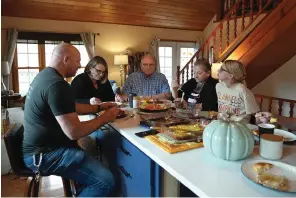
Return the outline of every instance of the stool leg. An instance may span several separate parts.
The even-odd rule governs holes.
[[[67,197],[72,197],[73,195],[71,191],[71,187],[70,180],[68,179],[62,178],[64,191],[64,195]]]
[[[40,182],[42,177],[41,176],[38,180],[35,176],[33,182],[33,190],[32,188],[33,192],[32,196],[34,197],[38,197],[39,193]]]
[[[34,179],[34,177],[28,177],[28,179],[26,181],[26,185],[24,195],[24,197],[31,197],[32,195],[32,191]]]

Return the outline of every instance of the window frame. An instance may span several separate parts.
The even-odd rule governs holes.
[[[19,75],[19,70],[26,69],[39,69],[39,72],[43,70],[46,66],[45,41],[60,41],[68,43],[75,42],[79,42],[74,45],[83,45],[83,43],[81,39],[79,34],[50,33],[28,32],[19,32],[18,40],[32,40],[37,41],[38,47],[38,62],[39,66],[37,67],[19,67],[18,64],[18,58],[17,45],[16,47],[13,60],[12,69],[12,84],[13,90],[17,93],[19,93],[20,88]],[[65,79],[69,84],[72,80],[72,78],[67,78]],[[86,65],[81,67],[81,68],[85,68]],[[27,42],[27,44],[31,44],[29,43]]]

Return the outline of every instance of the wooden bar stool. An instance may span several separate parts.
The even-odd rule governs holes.
[[[39,189],[40,179],[37,179],[37,175],[31,170],[25,166],[22,156],[22,147],[23,135],[24,129],[22,124],[16,124],[10,131],[5,134],[4,135],[4,140],[7,151],[8,156],[11,166],[12,170],[16,176],[23,177],[28,177],[30,181],[29,184],[26,189],[24,196],[27,197],[38,197],[39,191]],[[63,178],[62,177],[64,189],[64,195],[68,197],[72,197],[76,195],[76,193],[73,181]],[[39,177],[49,176],[51,175],[43,175]]]

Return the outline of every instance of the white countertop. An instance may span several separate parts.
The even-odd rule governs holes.
[[[255,159],[262,159],[258,154],[258,147],[256,147],[252,155],[247,159],[239,161],[227,161],[216,158],[204,148],[200,148],[174,154],[170,154],[144,138],[140,138],[134,134],[138,132],[145,131],[144,127],[139,126],[139,114],[134,117],[127,120],[120,119],[110,124],[115,129],[148,156],[152,159],[173,176],[200,197],[279,197],[296,197],[296,193],[284,193],[269,189],[253,182],[244,176],[241,171],[241,166],[246,160]],[[280,161],[291,165],[296,166],[296,146],[285,146],[284,151],[284,158]]]

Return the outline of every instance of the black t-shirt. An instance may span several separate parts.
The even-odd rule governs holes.
[[[218,80],[214,79],[210,76],[199,89],[201,88],[200,92],[200,96],[197,100],[197,103],[202,103],[202,110],[205,111],[218,111],[217,95],[216,90],[216,85],[218,82]],[[185,94],[184,97],[185,100],[188,101],[188,98],[191,97],[191,94],[194,93],[197,88],[197,81],[193,78],[189,80],[179,89],[178,94],[178,96],[181,97],[183,92]]]
[[[101,83],[101,81],[97,81],[98,86],[97,90],[94,86],[90,78],[86,73],[82,73],[75,77],[72,82],[71,85],[75,100],[75,102],[79,103],[90,104],[90,99],[93,97],[99,98],[102,102],[110,101],[114,101],[115,100],[115,96],[110,83],[109,80],[104,83]]]
[[[76,112],[72,91],[70,86],[56,70],[50,67],[47,67],[37,75],[30,86],[26,97],[24,113],[24,129],[23,152],[24,156],[28,156],[41,153],[52,151],[58,148],[76,147],[77,145],[76,141],[70,140],[64,133],[55,117],[61,115]]]

